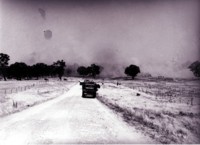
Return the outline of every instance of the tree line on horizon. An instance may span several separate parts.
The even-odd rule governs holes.
[[[50,77],[57,77],[57,75],[61,81],[64,74],[68,75],[75,74],[75,72],[72,68],[68,67],[66,67],[66,64],[64,60],[59,60],[50,65],[48,65],[44,63],[37,63],[33,65],[27,65],[26,63],[22,62],[16,62],[12,64],[9,65],[10,56],[6,54],[0,53],[0,75],[2,75],[4,79],[4,80],[11,79],[21,80],[24,79],[36,79]],[[91,64],[91,65],[86,67],[84,66],[77,66],[76,71],[77,72],[79,76],[86,77],[92,77],[94,78],[102,72],[103,68],[102,66],[95,64]],[[136,75],[141,72],[140,71],[139,67],[135,65],[131,65],[125,69],[125,74],[126,74],[132,77],[133,80]]]
[[[50,65],[48,65],[44,63],[37,63],[33,65],[27,65],[26,63],[22,62],[16,62],[10,65],[8,65],[8,63],[10,59],[9,55],[1,53],[0,54],[0,73],[3,77],[5,81],[7,78],[12,79],[20,80],[25,79],[31,79],[35,78],[38,79],[41,77],[45,77],[49,76],[53,77],[58,76],[60,80],[61,80],[65,70],[66,65],[64,61],[65,60],[59,60]]]
[[[27,65],[26,63],[22,62],[16,62],[12,64],[9,65],[9,61],[10,59],[9,55],[2,53],[0,53],[0,76],[1,74],[6,82],[7,78],[12,79],[20,80],[25,79],[36,79],[50,77],[58,77],[61,81],[64,74],[70,75],[76,71],[80,76],[84,77],[89,76],[87,77],[92,77],[94,78],[102,72],[103,68],[102,66],[96,64],[92,64],[89,66],[78,66],[76,70],[74,70],[70,67],[66,67],[66,64],[64,60],[59,60],[50,65],[48,65],[44,63],[37,63],[33,65]],[[131,64],[125,68],[124,72],[127,76],[131,76],[132,79],[134,79],[140,71],[140,67],[133,64]],[[200,61],[195,61],[197,62],[192,63],[188,68],[193,72],[196,77],[200,77]]]

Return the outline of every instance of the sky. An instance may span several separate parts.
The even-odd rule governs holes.
[[[200,0],[101,0],[103,1],[88,0],[0,0],[0,51],[9,54],[11,59],[10,63],[23,61],[30,65],[39,62],[44,62],[50,64],[59,59],[64,59],[67,64],[77,63],[81,65],[89,65],[93,62],[104,66],[104,74],[114,76],[124,75],[124,67],[128,66],[132,64],[138,65],[143,73],[149,73],[154,76],[161,75],[169,77],[184,77],[182,78],[192,77],[193,75],[187,67],[194,61],[199,60],[200,52]]]

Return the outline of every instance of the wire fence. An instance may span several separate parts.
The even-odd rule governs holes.
[[[162,90],[162,87],[152,87],[147,84],[145,85],[147,86],[142,86],[142,87],[138,85],[133,86],[132,84],[128,84],[116,81],[112,82],[108,82],[103,81],[98,83],[100,83],[103,85],[108,83],[108,86],[110,86],[114,88],[119,88],[122,86],[120,85],[125,86],[134,90],[138,91],[138,94],[137,93],[133,95],[138,95],[144,97],[150,100],[155,101],[166,103],[173,103],[186,104],[192,106],[196,105],[200,105],[200,102],[199,91],[195,92],[194,90],[190,89],[191,90],[186,90],[177,88],[174,90],[170,89],[174,87],[163,88]],[[114,85],[111,85],[112,84]]]
[[[0,90],[0,94],[5,94],[3,95],[10,94],[20,92],[28,90],[34,87],[36,84],[32,84],[30,85],[21,86],[10,88],[4,88]]]
[[[155,97],[148,97],[149,99],[158,101],[162,102],[177,103],[191,105],[191,106],[196,105],[200,105],[200,98],[195,96],[190,95],[188,96],[183,96],[179,94],[177,95],[178,94],[171,92],[173,93],[167,93],[169,92],[163,93],[162,93],[158,90],[157,92],[149,91],[149,90],[142,87],[133,87],[133,89],[134,89],[145,94],[150,95]],[[143,95],[144,97],[146,96],[144,95]]]

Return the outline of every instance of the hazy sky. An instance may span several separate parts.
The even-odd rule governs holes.
[[[99,1],[91,0],[73,0],[69,1],[59,0],[55,1],[45,0],[0,0],[0,48],[1,52],[9,54],[11,58],[10,64],[16,61],[24,61],[29,64],[40,62],[44,62],[50,64],[58,59],[63,59],[68,63],[77,63],[87,65],[93,62],[109,65],[110,64],[115,64],[117,73],[123,74],[122,67],[132,63],[140,66],[142,72],[148,72],[157,75],[163,75],[175,77],[187,77],[192,76],[191,72],[186,67],[191,63],[199,59],[200,53],[200,0],[106,0]],[[105,72],[109,69],[105,66]]]

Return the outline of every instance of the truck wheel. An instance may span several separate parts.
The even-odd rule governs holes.
[[[85,95],[84,92],[82,92],[82,96],[84,99]]]
[[[96,93],[97,92],[93,93],[93,97],[96,98]]]

